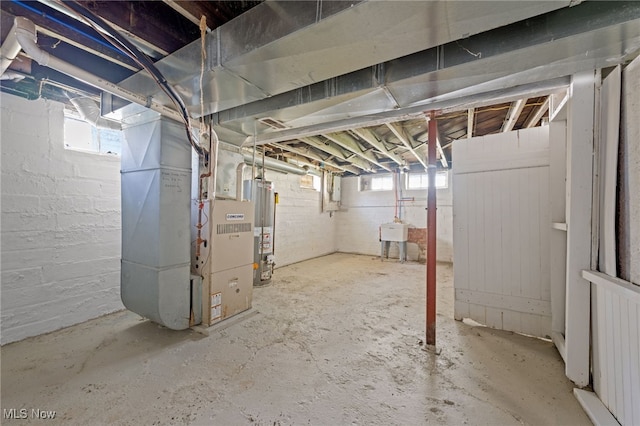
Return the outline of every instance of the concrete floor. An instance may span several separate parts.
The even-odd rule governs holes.
[[[385,425],[460,424],[591,424],[572,394],[572,384],[564,377],[562,360],[550,342],[453,321],[452,265],[438,264],[439,297],[438,336],[439,356],[421,350],[424,331],[425,265],[346,254],[336,254],[277,269],[271,286],[255,289],[253,313],[241,321],[227,320],[228,325],[211,331],[208,337],[190,330],[175,333],[125,311],[46,335],[2,347],[2,408],[28,409],[28,420],[2,420],[2,424],[43,423],[31,417],[31,409],[56,410],[55,424],[96,425],[100,424],[313,425],[374,424]]]

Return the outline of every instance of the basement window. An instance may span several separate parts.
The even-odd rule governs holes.
[[[409,173],[407,180],[407,189],[410,190],[427,189],[429,184],[428,173],[424,172],[420,173]],[[447,171],[441,171],[436,173],[436,180],[435,184],[436,188],[441,189],[448,187]]]
[[[311,175],[307,174],[309,175],[304,175],[300,177],[300,188],[307,189],[312,189],[318,191],[320,191],[321,187],[321,180],[319,176]]]
[[[64,145],[65,149],[102,154],[121,155],[123,136],[122,131],[107,129],[100,129],[84,121],[78,116],[71,112],[65,111],[64,124]]]
[[[360,177],[360,191],[389,191],[393,190],[393,175],[389,174],[377,176],[369,175]]]

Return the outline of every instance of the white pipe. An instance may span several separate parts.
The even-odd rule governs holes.
[[[0,49],[1,62],[0,63],[0,75],[4,74],[10,65],[17,56],[21,49],[21,48],[16,36],[17,23],[15,21]]]
[[[183,116],[176,111],[163,105],[158,102],[139,94],[130,91],[51,55],[47,52],[42,50],[37,44],[36,27],[31,21],[23,17],[16,17],[14,21],[15,31],[15,36],[19,44],[25,52],[40,65],[47,66],[60,72],[101,90],[112,94],[134,103],[142,105],[151,109],[167,117],[183,123]]]

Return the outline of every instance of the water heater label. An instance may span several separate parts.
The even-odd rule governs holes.
[[[270,240],[271,238],[272,231],[272,227],[254,227],[254,237],[260,237],[262,232],[264,233],[264,237],[262,237],[266,240]]]
[[[232,214],[230,213],[228,214],[226,214],[226,220],[229,221],[240,221],[245,219],[245,215],[241,213]]]

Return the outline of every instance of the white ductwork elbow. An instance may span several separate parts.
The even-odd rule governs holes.
[[[37,44],[37,36],[35,24],[28,19],[23,17],[17,17],[14,19],[15,35],[17,41],[26,54],[42,66],[48,66],[50,58],[49,53],[41,49]]]
[[[92,99],[88,97],[78,97],[70,100],[80,115],[83,120],[98,128],[103,128],[117,130],[121,130],[122,126],[119,122],[106,119],[102,117],[99,105]]]

